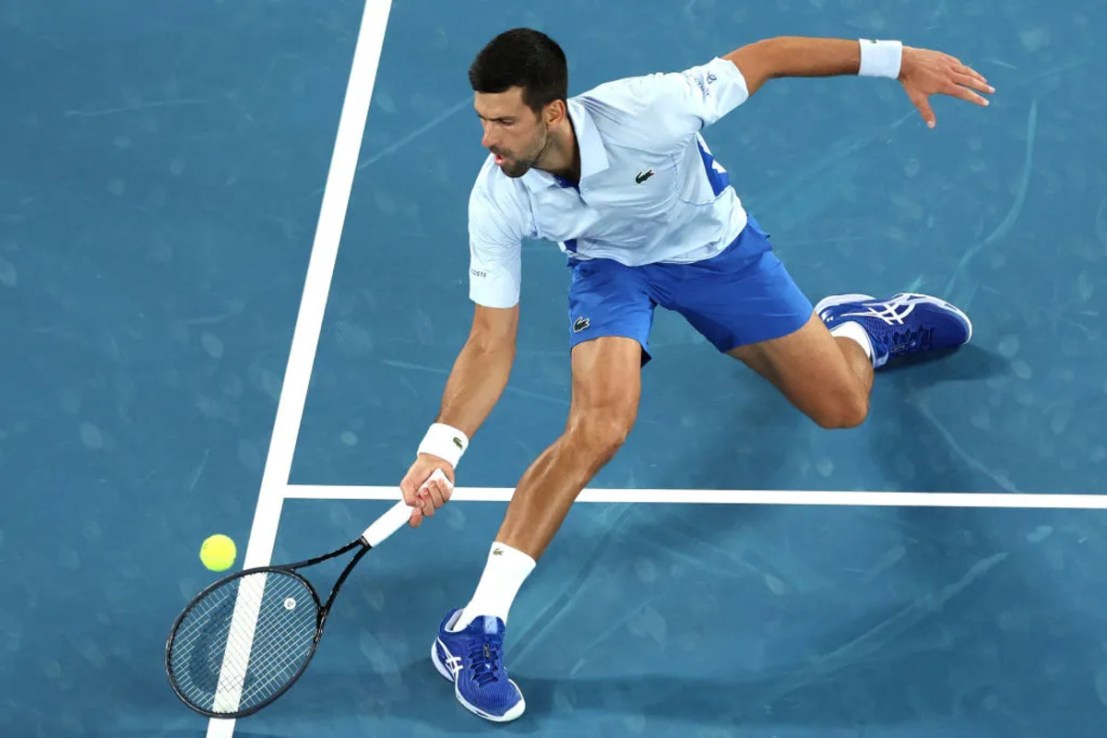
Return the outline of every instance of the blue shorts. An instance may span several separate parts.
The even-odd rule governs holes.
[[[676,311],[720,351],[785,336],[801,328],[810,318],[814,309],[774,254],[767,235],[751,217],[746,227],[725,250],[713,258],[689,264],[664,263],[630,267],[609,259],[569,260],[572,275],[569,299],[570,347],[605,335],[637,339],[643,350],[643,364],[650,360],[648,340],[656,305]]]

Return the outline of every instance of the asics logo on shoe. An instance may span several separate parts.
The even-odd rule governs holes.
[[[849,317],[877,318],[889,325],[902,325],[914,310],[917,304],[929,301],[905,296],[886,301],[864,304],[866,311],[860,311],[841,313],[834,317],[839,320]]]
[[[904,320],[913,310],[913,305],[903,313],[898,315],[894,313],[888,314],[871,308],[865,312],[852,312],[842,313],[837,316],[838,319],[849,317],[861,317],[878,318],[889,324],[902,324]]]
[[[455,675],[462,669],[462,661],[460,657],[454,656],[448,656],[445,661],[445,665],[450,672]]]

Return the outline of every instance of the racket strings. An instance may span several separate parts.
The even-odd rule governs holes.
[[[200,676],[191,683],[202,688],[202,700],[211,695],[211,706],[204,706],[219,712],[246,709],[265,700],[281,688],[293,676],[309,653],[314,635],[314,602],[302,583],[296,578],[271,574],[257,575],[240,582],[237,591],[228,591],[207,610],[206,627],[195,627],[197,637],[187,637],[194,650],[190,674]],[[283,614],[306,611],[308,616],[296,618]],[[234,613],[236,606],[241,611],[236,624]],[[274,580],[265,588],[264,576]],[[292,604],[292,609],[284,608],[284,603]],[[195,651],[197,646],[204,646],[202,651]]]
[[[248,710],[265,702],[282,689],[296,676],[311,653],[317,630],[317,606],[312,592],[300,578],[286,573],[269,571],[236,578],[208,592],[183,619],[173,637],[170,669],[185,699],[205,710],[225,714]]]

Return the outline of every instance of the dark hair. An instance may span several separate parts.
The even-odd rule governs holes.
[[[565,54],[557,43],[545,34],[529,28],[516,28],[497,35],[478,53],[469,70],[470,85],[475,92],[498,93],[515,86],[523,87],[523,102],[536,113],[555,100],[566,100],[568,93],[568,72]]]

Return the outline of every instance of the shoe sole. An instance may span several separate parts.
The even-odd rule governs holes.
[[[502,716],[491,715],[470,704],[461,694],[457,686],[456,680],[446,667],[440,660],[438,653],[438,646],[441,642],[436,639],[431,648],[432,663],[441,676],[454,684],[456,698],[468,711],[486,720],[499,723],[504,723],[512,721],[518,718],[525,712],[526,704],[518,685],[512,680],[507,680],[520,695],[520,701]]]
[[[814,308],[815,315],[820,315],[826,309],[851,302],[875,301],[875,297],[862,294],[848,294],[829,297],[819,301]],[[909,296],[923,299],[930,304],[936,304],[951,311],[963,321],[967,329],[968,335],[963,345],[971,341],[973,334],[973,325],[966,313],[946,301],[930,296],[917,293],[903,293]]]

